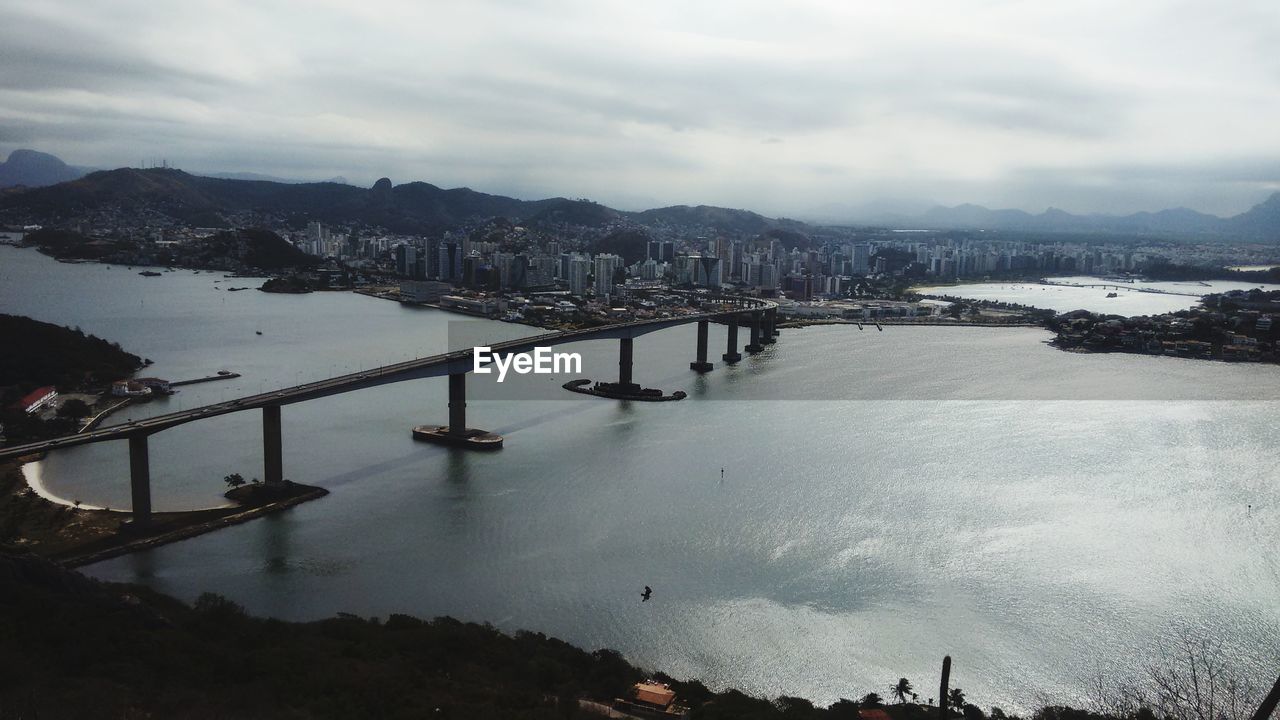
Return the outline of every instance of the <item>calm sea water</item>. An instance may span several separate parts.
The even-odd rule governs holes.
[[[1280,490],[1277,486],[1280,372],[1277,368],[1124,355],[1080,355],[1054,351],[1037,329],[891,328],[875,333],[842,326],[789,330],[764,353],[699,378],[688,370],[694,344],[690,326],[654,333],[636,341],[636,379],[650,386],[690,392],[681,403],[627,404],[555,392],[563,378],[527,377],[499,389],[472,381],[471,424],[506,434],[507,447],[496,454],[472,454],[413,443],[409,427],[446,418],[443,380],[415,381],[284,408],[285,476],[330,488],[332,495],[276,516],[87,568],[97,578],[141,582],[190,600],[206,589],[228,595],[258,613],[303,620],[336,613],[441,615],[542,631],[588,647],[616,647],[634,662],[764,695],[797,694],[822,702],[886,689],[901,675],[930,688],[944,653],[954,657],[953,682],[983,706],[1026,708],[1045,701],[1079,702],[1094,675],[1134,676],[1162,639],[1186,630],[1222,641],[1242,673],[1269,684],[1280,661]],[[0,310],[85,328],[157,362],[148,372],[178,380],[227,368],[244,374],[239,380],[198,385],[132,412],[156,413],[443,350],[457,317],[349,294],[278,295],[213,289],[257,283],[183,271],[146,279],[125,268],[59,264],[28,250],[0,247]],[[260,474],[260,417],[251,411],[167,430],[150,440],[157,507],[198,507],[220,503],[223,474]],[[126,447],[120,443],[59,451],[32,469],[56,494],[102,505],[128,506]],[[570,345],[584,355],[584,376],[606,378],[616,371],[615,342]],[[534,331],[486,321],[480,326],[495,339]],[[641,605],[637,593],[648,583],[655,599]],[[717,361],[724,329],[712,326]]]
[[[1081,286],[1045,285],[1037,283],[1011,282],[976,283],[922,288],[919,292],[979,300],[1003,301],[1062,312],[1082,309],[1095,312],[1127,316],[1155,315],[1188,309],[1197,305],[1200,297],[1205,294],[1256,288],[1271,290],[1280,289],[1279,285],[1243,283],[1235,281],[1110,283],[1097,277],[1071,276],[1050,278],[1053,282]],[[1141,292],[1142,288],[1160,290],[1170,294]],[[1118,294],[1114,299],[1106,297],[1111,292]]]

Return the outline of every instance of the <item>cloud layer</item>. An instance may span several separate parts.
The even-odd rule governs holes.
[[[76,164],[111,167],[157,159],[201,171],[247,171],[317,179],[339,174],[364,183],[381,175],[532,197],[585,196],[628,208],[682,202],[748,207],[773,214],[805,216],[820,206],[857,206],[883,198],[1120,213],[1178,205],[1225,214],[1241,211],[1280,185],[1280,5],[1271,0],[1079,2],[992,0],[869,2],[572,2],[480,0],[462,3],[367,0],[363,2],[1,2],[0,149],[27,147],[53,152]]]

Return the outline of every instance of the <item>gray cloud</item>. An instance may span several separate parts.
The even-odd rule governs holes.
[[[321,178],[339,174],[366,183],[381,175],[532,196],[589,196],[605,201],[708,202],[792,215],[826,204],[860,204],[884,197],[1117,212],[1182,205],[1219,213],[1238,212],[1277,187],[1280,105],[1280,7],[1271,1],[1231,0],[1213,5],[1157,0],[1018,3],[975,0],[940,4],[918,0],[872,5],[806,0],[783,4],[751,0],[730,3],[482,2],[443,5],[399,0],[243,3],[202,0],[178,4],[1,0],[0,150],[36,146],[76,164],[112,166],[160,156],[187,168]]]

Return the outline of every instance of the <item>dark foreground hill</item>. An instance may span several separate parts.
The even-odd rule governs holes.
[[[118,345],[79,330],[42,322],[23,316],[0,314],[0,344],[6,348],[0,355],[0,391],[7,387],[23,393],[43,385],[54,385],[66,389],[89,385],[101,385],[127,376],[142,366],[142,359],[121,349]]]
[[[0,552],[0,718],[343,718],[505,718],[596,718],[581,701],[609,701],[647,675],[607,649],[588,652],[542,634],[521,632],[510,637],[490,627],[443,618],[427,621],[396,614],[383,621],[346,615],[305,624],[255,618],[226,598],[206,593],[191,606],[143,587],[101,583],[34,556]],[[733,690],[715,694],[696,681],[678,682],[658,673],[692,709],[690,720],[855,720],[862,709],[875,708],[883,720],[935,720],[938,708],[915,704],[908,685],[902,702],[886,705],[875,692],[822,709],[801,698],[756,699]],[[1043,707],[1032,720],[1152,720],[1193,717],[1244,720],[1254,705],[1227,708],[1221,697],[1217,708],[1198,705],[1211,716],[1189,714],[1197,707],[1181,699],[1154,712],[1131,703],[1113,716],[1059,707]],[[955,690],[963,711],[951,712],[953,720],[984,720],[989,716]],[[990,720],[1017,720],[993,708]],[[1218,690],[1219,678],[1200,684]]]
[[[641,677],[639,672],[609,650],[589,653],[538,634],[503,635],[490,628],[443,618],[428,622],[397,615],[381,622],[345,616],[304,625],[252,618],[231,602],[213,595],[202,596],[192,607],[143,588],[102,584],[36,558],[0,554],[0,718],[475,718],[545,718],[590,717],[577,710],[578,695],[611,696]]]

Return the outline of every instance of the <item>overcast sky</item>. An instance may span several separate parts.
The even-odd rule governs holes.
[[[539,0],[252,2],[0,0],[0,152],[25,147],[53,153],[74,164],[111,168],[161,158],[187,170],[255,172],[315,180],[340,174],[361,185],[386,175],[396,183],[419,180],[524,197],[588,197],[622,208],[707,203],[806,218],[829,204],[853,207],[886,200],[1117,213],[1183,205],[1220,215],[1240,212],[1280,188],[1280,1],[919,0],[623,1],[544,2]]]

